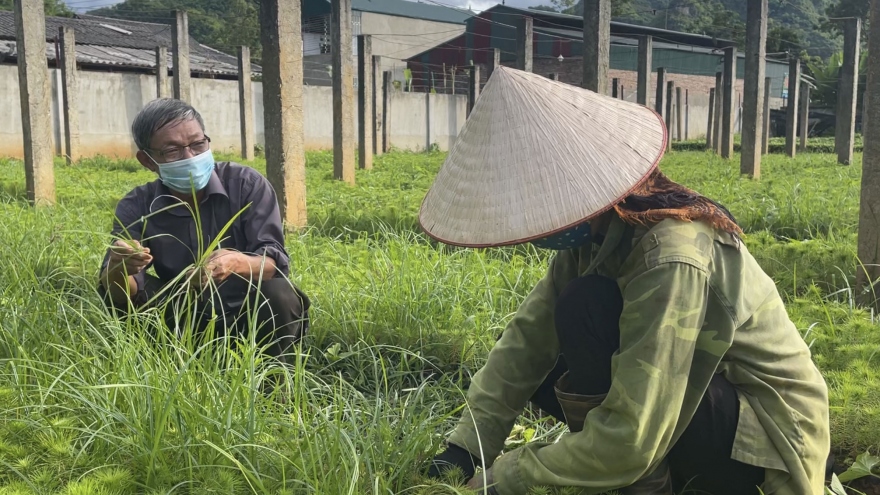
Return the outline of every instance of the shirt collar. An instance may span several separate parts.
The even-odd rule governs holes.
[[[216,165],[215,168],[212,172],[211,176],[205,189],[205,198],[211,195],[218,194],[223,196],[228,199],[229,195],[218,175]]]
[[[613,253],[615,252],[622,240],[627,229],[627,226],[615,213],[612,217],[608,230],[592,262],[585,273],[591,273]]]

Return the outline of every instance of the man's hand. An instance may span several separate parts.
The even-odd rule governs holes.
[[[190,270],[187,275],[191,287],[200,290],[208,286],[210,282],[218,284],[224,281],[231,275],[238,272],[242,266],[247,266],[242,261],[243,254],[233,250],[221,249],[211,253],[203,266],[198,266]]]
[[[117,240],[110,246],[107,266],[101,275],[101,282],[109,294],[112,301],[118,305],[126,304],[138,289],[137,283],[134,276],[144,271],[153,259],[148,248],[143,248],[138,241],[134,240],[129,241]]]
[[[249,265],[245,255],[237,251],[225,249],[220,249],[212,253],[209,257],[205,266],[204,276],[209,277],[215,282],[219,284],[228,278],[231,274],[241,274]]]
[[[141,272],[152,262],[152,258],[149,248],[145,248],[136,240],[127,241],[121,240],[116,240],[110,248],[108,270],[112,272],[120,272],[124,270],[124,273],[129,276],[136,275]]]
[[[221,283],[231,276],[236,275],[246,280],[252,281],[273,278],[275,271],[275,264],[273,258],[264,258],[260,256],[251,256],[231,249],[221,249],[211,253],[203,267],[198,267],[190,271],[187,276],[194,288],[201,289],[207,286],[210,281],[217,284]]]

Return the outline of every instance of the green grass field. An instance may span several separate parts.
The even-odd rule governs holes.
[[[376,159],[375,171],[359,171],[355,188],[332,180],[332,154],[308,154],[309,230],[287,236],[293,280],[314,299],[313,325],[284,401],[259,393],[261,380],[285,370],[256,356],[254,346],[205,346],[161,333],[156,344],[148,340],[147,329],[159,318],[151,312],[120,321],[107,314],[94,285],[116,202],[133,187],[154,178],[134,161],[86,160],[74,166],[55,165],[59,205],[34,211],[25,201],[23,163],[0,159],[0,405],[0,494],[255,493],[301,494],[457,493],[463,487],[425,481],[419,475],[460,412],[468,376],[479,368],[498,333],[542,274],[550,253],[527,246],[488,250],[457,249],[430,243],[417,226],[417,208],[445,155],[393,153]],[[831,388],[833,446],[839,462],[850,465],[858,454],[880,447],[880,329],[871,314],[853,305],[860,166],[839,167],[831,154],[805,154],[793,161],[776,155],[765,158],[760,182],[738,177],[739,159],[727,162],[703,152],[673,152],[660,167],[673,178],[727,205],[745,228],[747,245],[776,282]],[[520,422],[509,437],[510,449],[527,441],[553,440],[565,427],[539,417]],[[264,172],[263,161],[250,164]]]

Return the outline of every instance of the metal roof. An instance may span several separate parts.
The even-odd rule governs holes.
[[[712,54],[720,54],[720,48],[715,49],[679,43],[670,43],[659,41],[653,41],[653,48],[668,49],[695,53]],[[569,38],[573,40],[583,40],[583,32],[577,30],[553,28],[541,27],[536,27],[533,31],[556,36],[560,36]],[[625,36],[611,35],[611,43],[615,45],[624,45],[634,47],[638,47],[638,40]],[[766,62],[786,65],[788,63],[768,58]],[[744,58],[744,53],[740,51],[737,53],[739,58]]]
[[[144,69],[155,69],[156,63],[155,51],[136,48],[90,45],[76,45],[76,56],[78,64],[96,66],[111,66]],[[190,55],[191,71],[216,75],[237,75],[237,59],[233,65],[218,58],[212,58],[210,52],[194,53]],[[0,60],[7,57],[17,59],[16,41],[0,39]],[[46,56],[49,61],[56,61],[56,51],[54,43],[46,42]],[[169,52],[166,62],[167,69],[172,70],[171,56]]]
[[[155,69],[155,48],[162,45],[168,48],[167,66],[171,68],[171,51],[172,29],[170,25],[138,22],[86,15],[78,15],[74,18],[46,17],[47,60],[55,61],[54,43],[60,27],[67,26],[74,28],[78,63],[96,66],[111,66],[144,69]],[[236,76],[238,72],[236,57],[202,45],[190,35],[190,59],[191,71],[195,73]],[[14,14],[10,12],[0,12],[0,55],[4,58],[17,58]],[[261,67],[252,64],[252,72],[261,73]]]
[[[649,35],[654,37],[654,43],[665,41],[673,44],[678,43],[685,45],[713,48],[723,47],[734,42],[700,34],[688,33],[626,23],[611,20],[610,30],[612,35],[627,36]],[[534,18],[534,27],[554,27],[571,28],[582,31],[583,25],[583,17],[579,16],[526,8],[519,8],[499,4],[480,13],[500,14],[509,13],[517,16],[524,15]]]
[[[418,1],[398,0],[352,0],[352,10],[409,18],[456,24],[465,24],[466,20],[476,14],[471,11]],[[327,14],[330,12],[330,0],[304,0],[302,10],[305,17]]]

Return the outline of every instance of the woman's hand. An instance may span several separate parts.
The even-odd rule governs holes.
[[[467,485],[468,488],[490,495],[498,495],[498,493],[494,486],[495,482],[492,469],[490,468],[485,471],[471,478]]]

